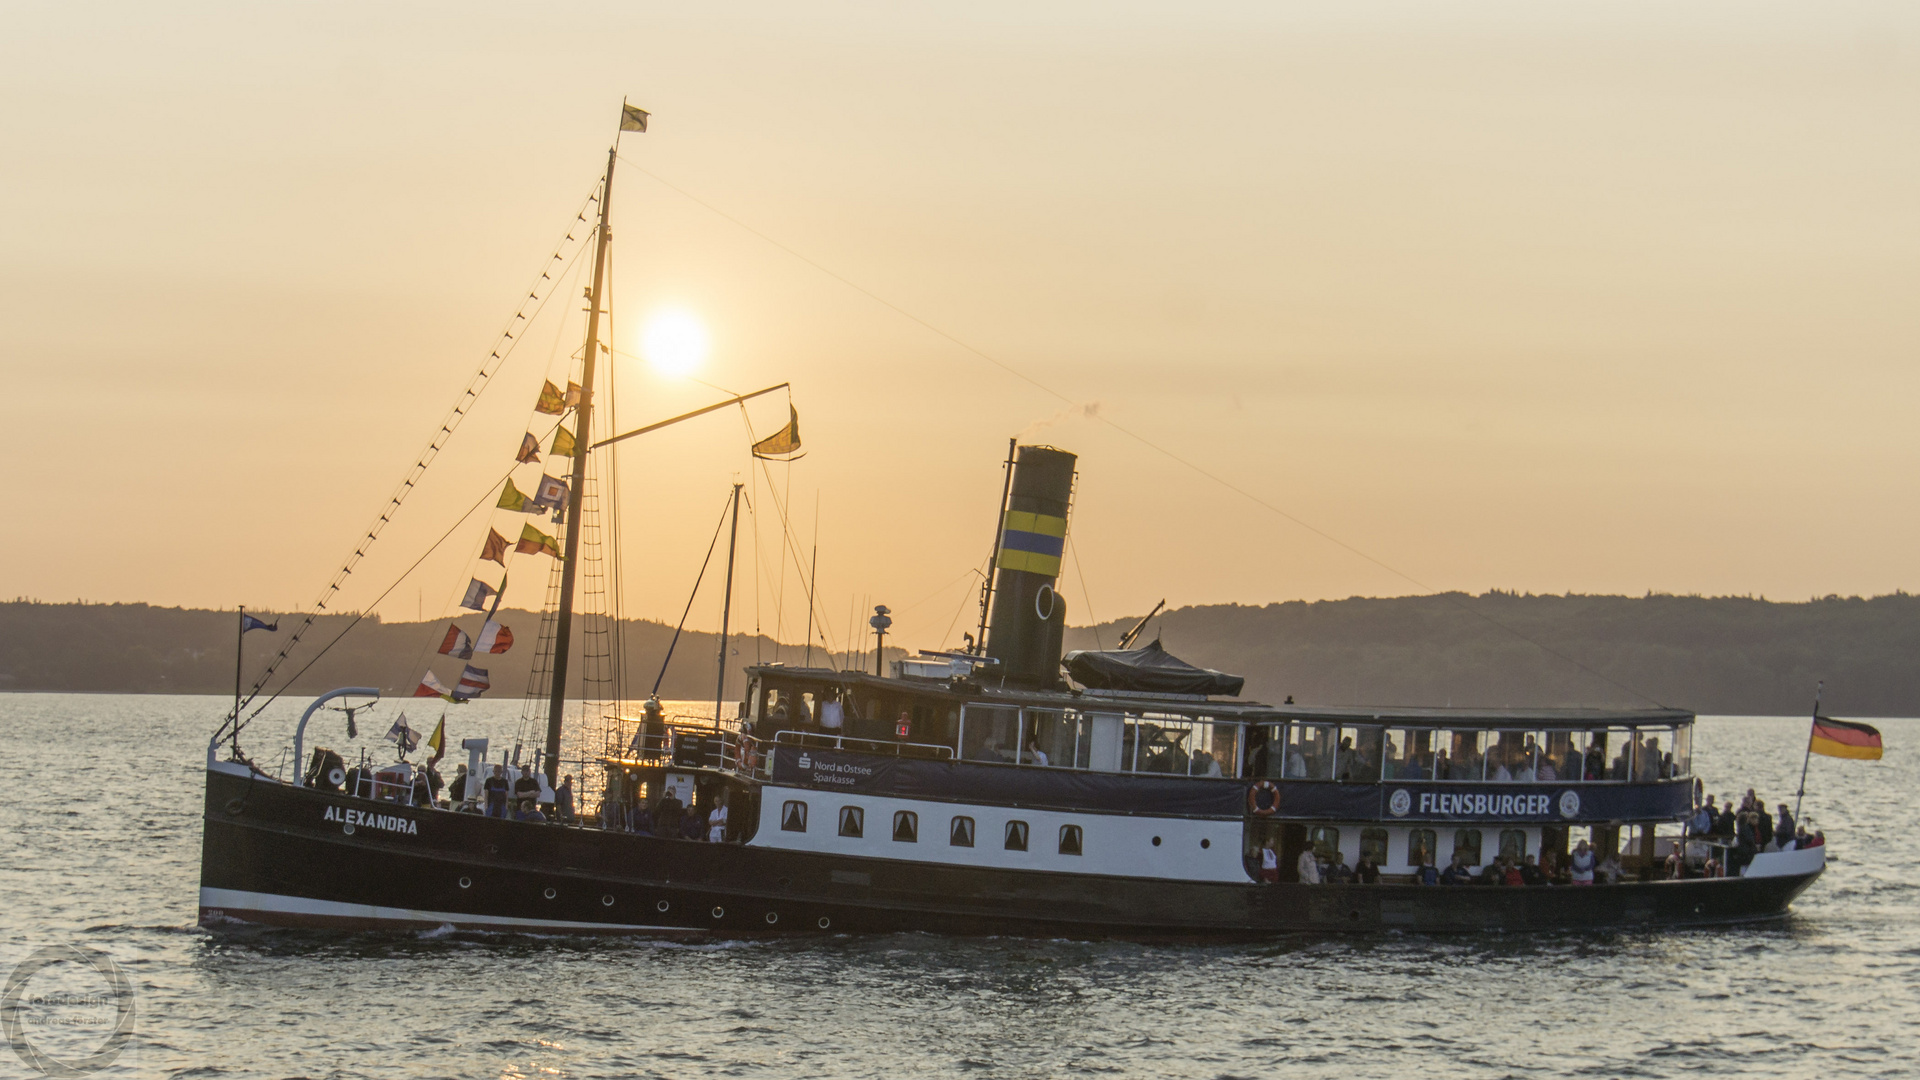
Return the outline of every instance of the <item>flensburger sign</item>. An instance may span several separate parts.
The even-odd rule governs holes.
[[[1417,785],[1396,785],[1386,788],[1384,816],[1393,819],[1424,821],[1451,821],[1455,820],[1537,822],[1565,821],[1580,818],[1585,807],[1582,793],[1571,788],[1545,788],[1531,785],[1517,789],[1511,786]]]

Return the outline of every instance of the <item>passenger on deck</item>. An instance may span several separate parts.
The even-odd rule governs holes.
[[[468,772],[467,766],[463,763],[458,766],[455,777],[449,792],[449,802],[451,807],[457,809],[462,802],[474,796],[467,790]]]
[[[1046,754],[1040,749],[1037,738],[1031,738],[1028,743],[1027,752],[1025,756],[1027,762],[1034,765],[1045,766],[1049,764],[1049,760]]]
[[[1363,851],[1353,870],[1354,880],[1362,884],[1375,884],[1379,882],[1380,873],[1378,865],[1372,860],[1369,854]]]
[[[1523,884],[1531,886],[1546,885],[1550,883],[1547,875],[1542,866],[1537,863],[1534,856],[1530,854],[1523,857],[1523,861],[1518,868]]]
[[[830,735],[840,735],[844,728],[844,709],[836,691],[829,690],[819,707],[819,720],[822,733]]]
[[[1493,886],[1502,886],[1506,884],[1505,869],[1505,857],[1496,857],[1496,859],[1485,865],[1474,879],[1473,883],[1478,885]]]
[[[652,813],[653,835],[666,838],[679,837],[681,821],[684,811],[684,805],[670,786],[664,792],[653,808]]]
[[[1599,864],[1596,868],[1595,874],[1597,883],[1610,885],[1619,883],[1622,879],[1622,867],[1617,853],[1609,853]]]
[[[1448,868],[1439,874],[1439,883],[1443,885],[1454,886],[1466,885],[1472,882],[1472,872],[1464,863],[1464,856],[1456,851]]]
[[[1322,880],[1319,865],[1316,859],[1314,850],[1310,847],[1302,851],[1297,862],[1297,871],[1300,884],[1320,884]]]
[[[704,818],[695,807],[689,807],[687,812],[681,817],[680,839],[699,841],[704,839],[705,833]]]
[[[1590,781],[1596,781],[1604,778],[1605,770],[1605,753],[1604,748],[1599,742],[1595,742],[1587,751],[1584,762],[1584,779]]]
[[[1496,762],[1493,773],[1488,779],[1497,782],[1510,782],[1514,781],[1514,776],[1503,762]]]
[[[513,780],[512,789],[513,797],[516,802],[523,800],[531,800],[538,801],[541,791],[541,785],[533,769],[529,768],[521,768],[517,779]]]
[[[1759,850],[1768,850],[1773,848],[1774,836],[1774,821],[1767,812],[1763,801],[1758,801],[1754,813],[1754,822],[1756,830],[1756,845]]]
[[[1428,778],[1429,774],[1428,770],[1417,754],[1410,754],[1401,767],[1397,775],[1396,779],[1416,780]]]
[[[1737,827],[1735,806],[1732,795],[1727,795],[1723,800],[1713,831],[1717,835],[1730,838],[1735,836]]]
[[[545,822],[549,819],[536,808],[535,803],[532,799],[521,799],[518,804],[518,809],[514,815],[514,820],[526,822]]]
[[[716,802],[714,809],[708,814],[708,842],[719,843],[724,841],[728,819],[728,808],[726,803],[723,799]]]
[[[1535,774],[1535,781],[1541,783],[1551,783],[1559,781],[1559,774],[1550,756],[1542,754],[1539,759],[1539,764]]]
[[[1439,884],[1439,871],[1426,851],[1421,850],[1416,853],[1414,861],[1415,868],[1413,876],[1414,884],[1431,886]]]
[[[1780,842],[1780,850],[1793,850],[1796,845],[1796,822],[1786,803],[1778,804],[1779,817],[1774,832],[1775,836]]]
[[[1636,780],[1643,782],[1653,781],[1663,778],[1662,768],[1663,762],[1658,737],[1648,737],[1643,746],[1636,751],[1635,764]]]
[[[1577,886],[1593,886],[1597,861],[1588,841],[1583,839],[1577,845],[1569,860],[1571,884]]]
[[[1512,772],[1512,777],[1515,782],[1524,783],[1536,783],[1537,774],[1533,764],[1534,757],[1529,749],[1520,759],[1517,766]]]
[[[1270,838],[1262,847],[1259,852],[1260,864],[1260,874],[1259,879],[1262,883],[1269,884],[1277,883],[1279,879],[1279,858],[1273,842]]]
[[[575,820],[575,798],[573,788],[573,777],[569,774],[564,777],[562,783],[555,791],[556,816],[559,821],[569,823]]]
[[[1345,861],[1341,852],[1335,851],[1330,860],[1325,879],[1329,883],[1345,884],[1352,883],[1354,876],[1353,870]]]
[[[1706,803],[1698,808],[1688,826],[1688,832],[1693,835],[1706,835],[1712,833],[1716,817],[1716,809],[1713,803],[1713,796],[1708,795]]]
[[[1504,868],[1504,877],[1503,884],[1514,887],[1521,886],[1527,884],[1525,876],[1519,864],[1511,858],[1503,856],[1500,861]]]
[[[510,785],[506,778],[504,765],[494,764],[492,773],[484,782],[487,817],[504,818],[507,812],[507,801]]]
[[[1679,880],[1685,877],[1686,864],[1681,846],[1676,844],[1664,861],[1664,872],[1663,876],[1665,880]]]
[[[653,831],[653,817],[648,807],[639,798],[636,793],[634,804],[628,812],[628,831],[638,834],[651,835]]]
[[[1297,747],[1289,747],[1286,754],[1286,779],[1304,779],[1307,775],[1307,768],[1304,758]]]

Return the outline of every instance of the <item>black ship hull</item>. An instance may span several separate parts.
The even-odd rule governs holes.
[[[886,932],[1153,939],[1253,937],[1293,932],[1528,931],[1738,924],[1778,919],[1819,873],[1761,878],[1728,878],[1606,886],[1493,889],[1193,882],[941,866],[525,823],[373,802],[215,770],[208,773],[199,918],[205,926],[239,923],[346,929],[465,929],[560,933],[747,935],[775,933]]]

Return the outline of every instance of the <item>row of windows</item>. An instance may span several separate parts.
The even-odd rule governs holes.
[[[955,815],[949,822],[949,846],[971,848],[975,846],[976,822],[971,816]],[[848,805],[839,809],[838,836],[861,839],[864,835],[864,807]],[[800,800],[788,800],[783,804],[781,827],[783,831],[803,833],[807,831],[808,804]],[[917,843],[919,830],[917,812],[901,810],[893,814],[892,839],[897,842]],[[1006,822],[1003,847],[1010,851],[1029,851],[1030,824],[1019,819]],[[1059,827],[1057,851],[1063,855],[1080,856],[1083,852],[1082,826],[1070,824]]]
[[[1439,864],[1436,829],[1409,829],[1406,851],[1406,866],[1421,866],[1427,861]],[[1363,828],[1360,832],[1360,855],[1380,866],[1388,862],[1388,831],[1383,828]],[[1477,829],[1454,829],[1452,853],[1465,856],[1468,865],[1482,865],[1482,831]],[[1307,833],[1317,859],[1330,860],[1340,848],[1340,829],[1332,827],[1313,827]],[[1526,830],[1508,829],[1498,833],[1498,854],[1518,861],[1526,852],[1527,836]]]

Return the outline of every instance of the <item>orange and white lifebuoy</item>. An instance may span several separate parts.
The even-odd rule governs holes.
[[[1255,782],[1249,787],[1247,799],[1248,809],[1251,814],[1262,817],[1271,816],[1278,810],[1280,803],[1280,788],[1271,781],[1263,779]]]

